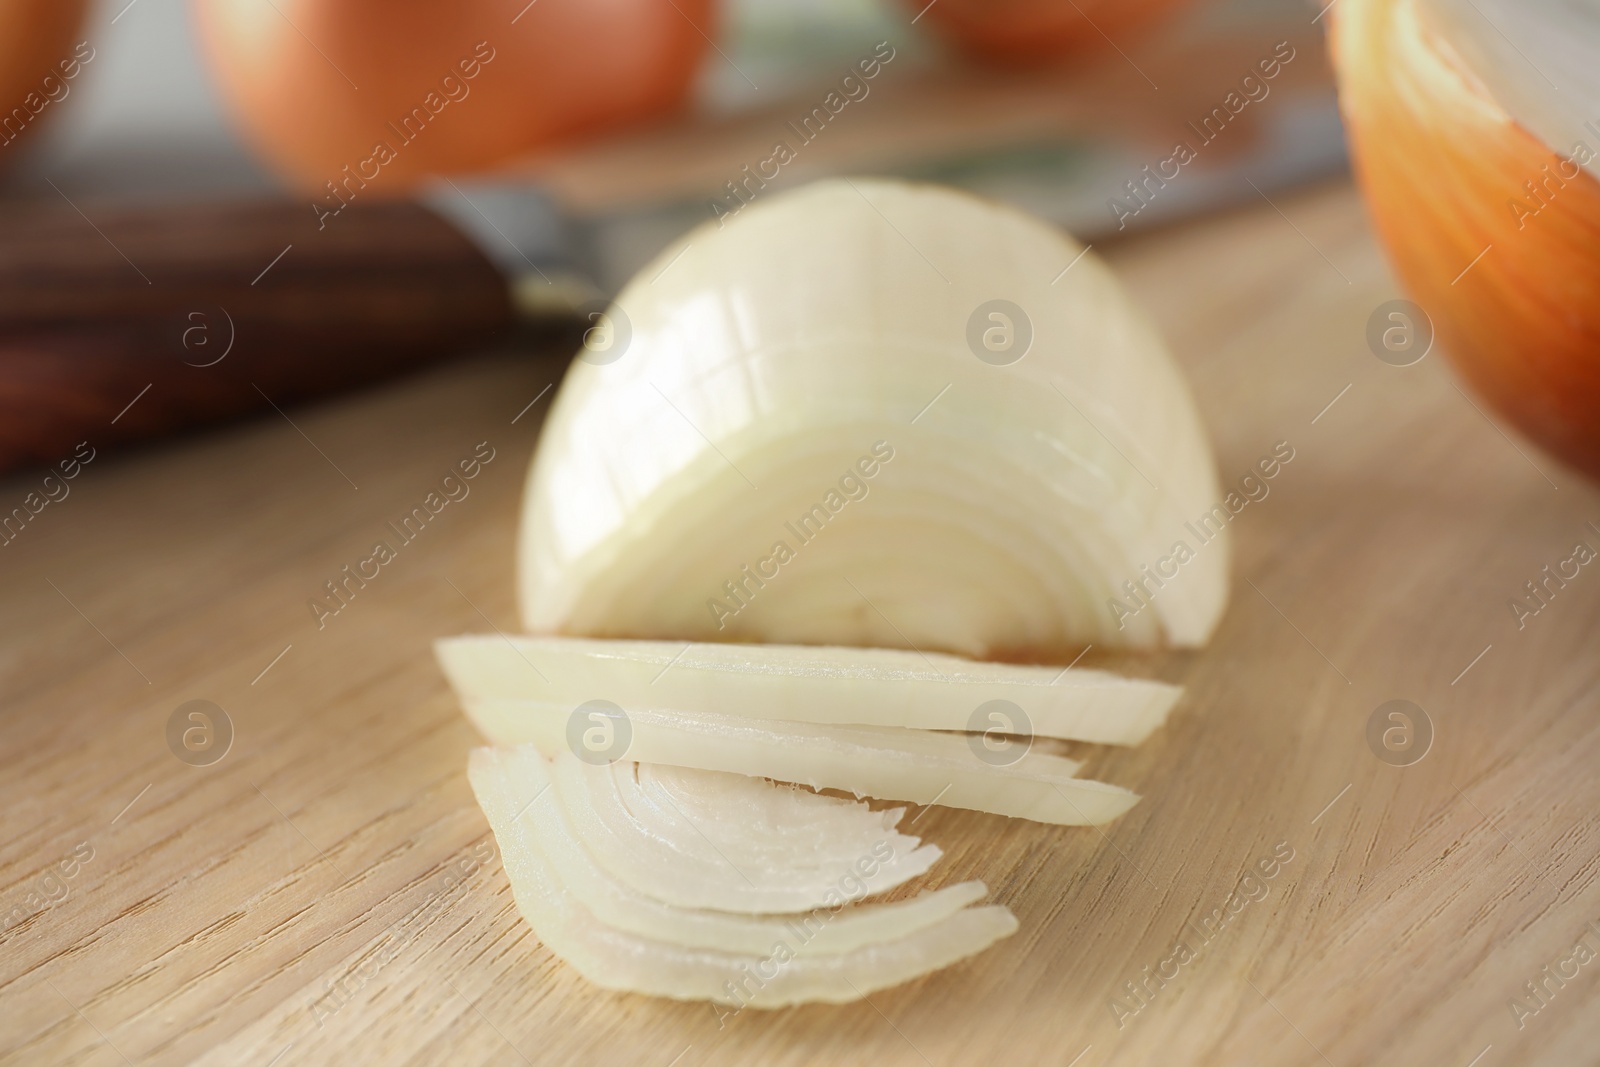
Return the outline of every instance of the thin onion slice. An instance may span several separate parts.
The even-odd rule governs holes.
[[[866,179],[828,181],[756,201],[732,219],[698,229],[664,251],[618,296],[603,339],[568,371],[545,425],[529,479],[519,537],[519,593],[526,630],[598,636],[938,649],[979,658],[1062,663],[1080,648],[1203,644],[1218,623],[1227,595],[1229,516],[1194,402],[1157,333],[1096,256],[1040,219],[948,189]]]
[[[848,1002],[940,969],[983,950],[1017,929],[1016,919],[1002,906],[971,907],[900,939],[835,955],[799,955],[790,944],[780,942],[765,956],[686,948],[629,934],[601,923],[559,879],[539,848],[529,824],[518,815],[527,802],[517,790],[517,779],[497,751],[481,749],[472,752],[468,777],[496,836],[519,910],[544,944],[591,982],[607,988],[686,1000],[707,1000],[732,1005],[771,1008],[806,1002]]]
[[[464,636],[436,641],[436,655],[460,700],[530,699],[575,706],[599,696],[628,708],[683,709],[793,721],[962,730],[992,726],[982,709],[992,701],[1004,701],[999,715],[1029,724],[1033,735],[1097,743],[1138,745],[1163,723],[1182,689],[1161,682],[1125,678],[1105,671],[976,662],[948,655],[891,649],[610,640],[551,636]]]
[[[613,878],[637,892],[677,907],[710,909],[747,914],[790,913],[840,905],[845,889],[865,897],[885,892],[927,872],[942,852],[894,829],[905,809],[875,812],[856,802],[774,787],[764,779],[702,771],[682,772],[704,778],[703,791],[719,798],[732,817],[725,823],[686,814],[671,791],[642,786],[631,760],[595,767],[565,753],[557,753],[551,774],[564,811],[597,864]]]
[[[880,798],[969,809],[1060,825],[1099,825],[1122,815],[1138,800],[1137,795],[1114,785],[1074,778],[1079,762],[1030,748],[1003,766],[979,759],[974,747],[980,739],[926,731],[864,726],[826,726],[692,712],[626,711],[627,747],[614,758],[763,777]],[[481,700],[466,703],[466,713],[495,745],[535,744],[548,757],[569,750],[568,724],[573,708],[535,701]]]
[[[779,785],[762,778],[654,764],[633,764],[632,777],[615,763],[610,767],[634,811],[651,811],[667,822],[674,816],[693,823],[697,834],[727,855],[732,848],[758,862],[769,862],[768,855],[787,858],[796,847],[820,854],[838,853],[842,862],[845,853],[886,841],[886,833],[898,825],[906,809],[899,807],[874,812],[857,802],[812,793],[790,784]],[[894,842],[909,850],[917,848],[917,838],[893,834]]]
[[[834,955],[898,939],[939,922],[987,895],[983,882],[965,882],[894,903],[844,906],[865,895],[863,883],[848,871],[833,889],[837,899],[824,910],[768,917],[670,905],[637,890],[600,869],[565,810],[562,797],[553,788],[549,765],[531,745],[501,751],[497,758],[522,802],[523,819],[532,826],[532,839],[563,884],[583,901],[596,919],[620,931],[685,947],[766,955],[779,939],[799,940],[796,955]],[[790,791],[759,780],[740,778],[747,793],[759,787],[773,793]],[[727,778],[713,772],[679,772],[677,777]],[[644,869],[647,849],[641,849],[634,870]],[[568,755],[555,762],[577,764],[576,758]],[[722,790],[711,788],[705,795],[722,794]]]

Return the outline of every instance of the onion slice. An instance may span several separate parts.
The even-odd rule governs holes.
[[[497,840],[520,912],[546,946],[591,982],[607,988],[687,1000],[709,1000],[725,1004],[769,1008],[814,1001],[843,1003],[921,976],[975,954],[1017,929],[1016,919],[1002,906],[969,907],[897,940],[833,955],[800,954],[789,940],[779,940],[763,955],[686,948],[639,936],[603,924],[561,881],[541,850],[529,821],[521,817],[529,802],[520,793],[515,757],[486,748],[472,752],[468,776]]]
[[[831,955],[898,939],[941,921],[987,894],[983,882],[965,882],[895,903],[844,906],[866,895],[865,884],[850,867],[824,895],[825,909],[772,917],[735,914],[710,908],[673,906],[604,872],[584,844],[595,837],[581,834],[565,809],[566,798],[553,788],[550,766],[530,745],[501,751],[498,758],[519,797],[529,797],[519,807],[533,831],[532,839],[563,884],[581,899],[596,919],[620,931],[687,947],[765,955],[779,939],[803,937],[796,954]],[[708,772],[677,772],[679,778],[703,777],[713,787],[702,792],[707,796],[718,795],[792,792],[763,781]],[[649,847],[634,852],[631,882],[648,864]],[[661,871],[652,866],[646,882],[658,890]],[[737,779],[736,789],[718,788],[721,779]],[[583,766],[570,754],[554,762]],[[699,873],[703,881],[720,872],[713,867]],[[808,825],[827,825],[834,820],[820,818]],[[703,891],[690,896],[703,901],[711,896]],[[875,866],[877,857],[868,852],[865,857]]]
[[[1227,600],[1229,514],[1216,480],[1210,448],[1186,385],[1155,330],[1095,255],[1038,218],[949,189],[864,179],[827,181],[764,199],[679,239],[622,291],[596,343],[569,369],[541,433],[519,531],[519,597],[526,630],[598,636],[936,649],[986,659],[1063,663],[1087,643],[1106,648],[1204,644]]]
[[[940,849],[893,830],[905,809],[875,812],[858,802],[775,787],[762,778],[702,771],[674,773],[700,778],[702,793],[722,806],[728,817],[718,820],[685,811],[672,786],[649,788],[650,767],[622,760],[605,767],[586,764],[567,752],[558,752],[551,775],[564,812],[597,864],[616,880],[639,893],[681,908],[701,908],[748,914],[789,913],[840,905],[847,889],[865,897],[892,889],[926,872],[941,855]]]
[[[804,646],[699,644],[544,636],[465,636],[436,641],[436,656],[462,702],[486,699],[529,699],[573,706],[600,696],[625,708],[682,709],[825,724],[852,724],[958,730],[991,728],[983,705],[1005,700],[1001,717],[1028,723],[1033,735],[1098,743],[1132,745],[1140,743],[1164,722],[1182,689],[1161,682],[1124,678],[1105,671],[976,662],[938,653],[925,655],[910,650]]]
[[[1006,766],[978,759],[973,738],[916,730],[862,726],[826,726],[684,711],[665,713],[646,709],[626,712],[627,749],[616,758],[763,777],[880,798],[969,809],[1060,825],[1099,825],[1120,816],[1139,799],[1136,794],[1110,784],[1076,779],[1079,762],[1031,748]],[[568,750],[570,707],[535,701],[490,700],[466,702],[465,711],[485,736],[498,746],[533,743],[549,758]]]

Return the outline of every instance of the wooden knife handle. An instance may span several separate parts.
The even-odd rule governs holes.
[[[63,200],[0,210],[0,469],[67,458],[81,440],[98,446],[158,436],[305,398],[358,385],[507,338],[515,324],[507,280],[463,234],[420,205],[407,202],[353,203],[321,227],[308,205],[280,202],[144,208],[75,205]]]

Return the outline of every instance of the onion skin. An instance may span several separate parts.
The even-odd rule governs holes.
[[[1192,0],[1027,0],[939,0],[928,7],[925,0],[907,0],[911,9],[924,12],[921,18],[967,57],[996,66],[1032,66],[1059,59],[1114,51],[1112,42],[1121,45],[1152,29],[1190,4]]]
[[[1512,119],[1489,95],[1449,48],[1430,36],[1414,0],[1343,0],[1333,11],[1332,46],[1356,173],[1378,230],[1405,288],[1428,313],[1445,350],[1463,377],[1509,422],[1552,454],[1600,480],[1600,182],[1570,162],[1571,145],[1554,151]],[[1546,167],[1565,184],[1548,183],[1540,204],[1523,184],[1547,182]],[[1537,213],[1518,212],[1514,201]]]
[[[73,39],[82,25],[86,0],[0,0],[0,119],[10,115],[14,109],[21,106],[30,92],[43,92],[41,85],[47,75],[61,76],[60,63],[73,58]],[[23,131],[24,137],[40,122],[60,108],[53,102],[30,121]],[[14,151],[4,151],[23,141],[20,137],[15,141],[0,146],[0,166],[9,163]]]
[[[383,165],[374,191],[392,196],[428,174],[482,171],[537,149],[616,126],[660,116],[678,107],[685,97],[715,24],[711,0],[676,0],[676,6],[648,0],[538,0],[512,24],[518,6],[498,0],[195,0],[195,15],[213,70],[248,140],[296,186],[325,193],[325,183],[372,156],[376,141],[394,144],[398,157]],[[402,145],[388,123],[398,123],[450,74],[462,81],[458,63],[471,59],[482,41],[494,55],[467,84],[469,94],[446,105],[414,141]]]

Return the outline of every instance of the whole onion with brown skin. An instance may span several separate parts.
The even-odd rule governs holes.
[[[0,166],[8,166],[21,147],[32,140],[38,124],[52,115],[71,90],[68,69],[77,75],[83,57],[75,53],[75,37],[82,24],[86,0],[0,0]]]
[[[1126,45],[1189,5],[1193,0],[937,0],[930,7],[925,0],[906,0],[924,22],[966,56],[995,65],[1037,65],[1064,58],[1087,56]]]
[[[369,182],[377,194],[394,194],[430,174],[484,170],[547,146],[668,113],[681,105],[714,29],[711,0],[449,0],[195,0],[195,12],[211,65],[249,142],[282,173],[303,189],[329,193],[328,182],[354,196]]]

